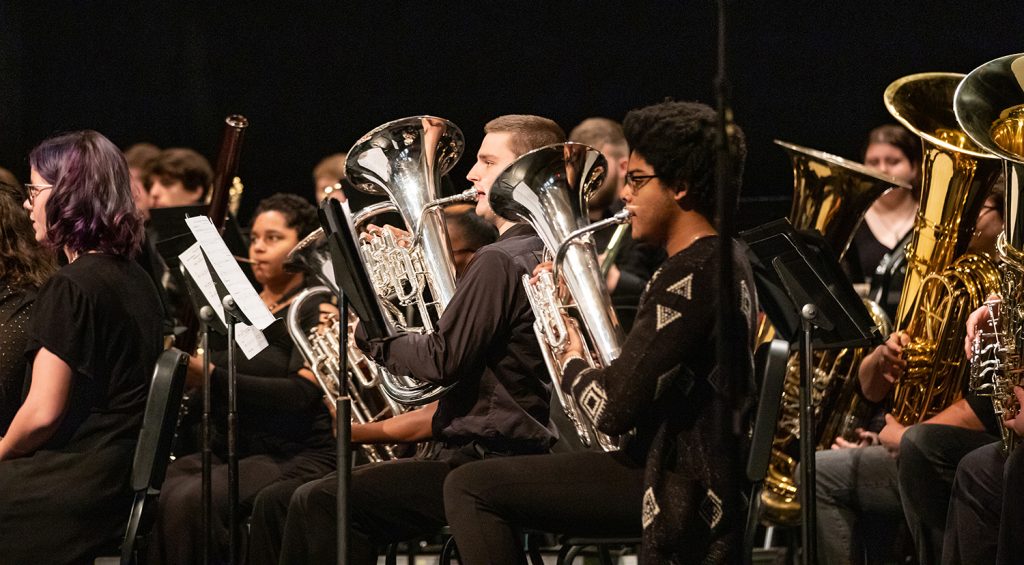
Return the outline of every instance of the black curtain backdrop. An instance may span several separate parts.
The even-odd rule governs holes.
[[[453,120],[466,134],[468,153],[455,169],[455,188],[462,189],[487,120],[505,113],[532,113],[551,117],[568,130],[588,115],[621,119],[629,109],[669,98],[714,103],[716,4],[708,1],[418,1],[205,3],[63,2],[4,0],[0,4],[0,164],[27,181],[26,153],[39,141],[59,131],[96,128],[122,147],[145,140],[162,147],[189,146],[213,160],[225,115],[238,112],[251,119],[240,166],[246,190],[240,215],[245,222],[259,199],[280,190],[312,197],[311,168],[326,154],[346,151],[361,134],[387,121],[414,114],[433,114]],[[891,120],[881,101],[887,84],[907,74],[930,71],[966,72],[995,57],[1024,51],[1024,6],[1015,1],[899,2],[876,0],[811,2],[730,1],[729,57],[735,119],[747,133],[749,150],[743,190],[744,198],[788,197],[793,186],[788,159],[771,141],[778,138],[859,160],[867,131]],[[767,218],[769,206],[759,203],[753,216]]]

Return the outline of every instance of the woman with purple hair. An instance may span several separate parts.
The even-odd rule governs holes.
[[[0,559],[5,563],[76,563],[89,561],[98,554],[115,551],[124,531],[132,495],[129,484],[133,452],[140,428],[153,367],[161,349],[161,305],[152,280],[134,260],[143,237],[142,220],[133,201],[127,164],[119,149],[96,131],[79,131],[47,139],[30,153],[31,179],[24,205],[30,216],[36,240],[67,255],[68,262],[39,289],[25,353],[31,368],[25,399],[0,444]]]

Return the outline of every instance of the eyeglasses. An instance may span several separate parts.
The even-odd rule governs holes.
[[[30,205],[34,205],[35,200],[41,192],[54,188],[52,185],[41,185],[26,183],[24,184],[27,194],[27,198]]]
[[[636,195],[640,189],[644,186],[652,179],[657,177],[657,175],[640,175],[630,172],[625,175],[625,183],[626,187],[629,187],[630,191],[633,195]]]

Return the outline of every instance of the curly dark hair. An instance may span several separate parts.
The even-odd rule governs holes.
[[[25,194],[17,188],[0,182],[0,279],[13,288],[39,288],[56,269],[53,253],[44,248],[36,241],[29,216],[21,206]]]
[[[714,110],[702,103],[669,101],[629,111],[624,120],[623,129],[631,152],[635,152],[652,166],[655,174],[666,186],[677,190],[688,189],[687,197],[680,201],[680,206],[688,205],[710,220],[714,216],[716,193],[716,139],[717,117]],[[737,190],[742,176],[746,153],[745,137],[741,129],[734,125],[729,138],[736,164],[734,176]]]
[[[276,193],[260,201],[253,215],[254,219],[262,213],[270,211],[277,211],[284,216],[288,227],[296,230],[300,240],[311,233],[320,226],[316,208],[308,201],[294,194],[282,193]]]
[[[128,168],[124,155],[112,142],[96,131],[84,130],[64,134],[45,140],[30,153],[29,160],[31,167],[53,188],[45,203],[47,227],[47,244],[55,249],[66,249],[77,253],[96,251],[133,258],[139,251],[144,235],[143,221],[132,194]]]

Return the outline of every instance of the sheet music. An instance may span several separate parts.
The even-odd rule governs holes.
[[[276,320],[251,285],[209,218],[205,216],[197,216],[185,219],[187,224],[213,266],[215,270],[243,314],[260,330],[264,329]]]
[[[221,322],[227,323],[223,306],[215,285],[214,280],[204,256],[202,246],[197,242],[180,255],[179,259],[188,272],[206,300],[216,313]],[[238,322],[235,327],[236,341],[245,356],[250,360],[269,345],[261,330]]]
[[[241,350],[246,356],[250,360],[269,345],[262,331],[252,326],[249,326],[243,323],[237,323],[235,326],[235,338]]]

